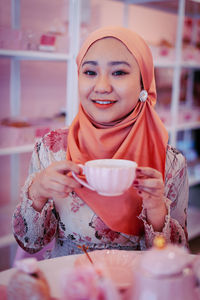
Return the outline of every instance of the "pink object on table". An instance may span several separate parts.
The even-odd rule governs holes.
[[[0,300],[7,300],[7,287],[4,285],[0,285]]]
[[[36,258],[28,258],[24,259],[16,261],[15,267],[16,265],[17,269],[29,274],[36,273],[38,271],[38,267],[37,260]]]
[[[170,300],[174,299],[179,300],[200,300],[199,296],[200,287],[197,288],[197,273],[194,269],[196,262],[200,260],[200,256],[196,257],[189,254],[185,248],[174,245],[168,245],[161,248],[153,247],[145,253],[137,260],[133,274],[133,283],[130,294],[130,300],[144,300],[155,299]]]
[[[83,299],[92,300],[98,300],[102,299],[107,300],[121,300],[119,293],[116,288],[113,284],[112,281],[105,277],[101,276],[96,272],[95,268],[91,265],[84,265],[86,266],[79,267],[62,274],[61,283],[61,294],[62,292],[61,300],[79,300]]]
[[[97,251],[88,252],[94,264],[97,268],[101,267],[103,270],[105,275],[112,280],[119,289],[125,289],[129,287],[132,282],[132,274],[139,252],[135,251],[111,250],[95,250]],[[84,253],[75,260],[75,267],[86,266],[91,264],[86,255]]]

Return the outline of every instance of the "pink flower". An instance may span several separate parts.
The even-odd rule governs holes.
[[[172,174],[170,172],[168,175],[167,173],[167,178],[168,180],[172,178]]]
[[[94,229],[95,227],[96,232],[95,236],[99,239],[108,239],[112,241],[113,241],[119,237],[119,233],[111,230],[111,229],[107,227],[107,226],[99,217],[95,217],[95,218],[91,223],[93,224],[91,225]]]
[[[91,237],[85,236],[84,239],[85,240],[89,242],[91,241]]]
[[[26,234],[27,230],[27,225],[26,225],[24,220],[19,211],[20,210],[17,210],[17,214],[14,215],[14,219],[13,224],[14,231],[17,236],[22,237]]]
[[[183,176],[184,172],[184,168],[182,168],[179,174],[179,178],[181,178]]]
[[[71,203],[70,202],[71,207],[71,211],[75,213],[78,211],[79,211],[79,210],[82,205],[83,207],[85,203],[80,199],[77,197],[73,197],[73,199]]]
[[[62,150],[66,150],[67,148],[67,131],[65,131],[62,129],[58,129],[54,131],[52,131],[47,135],[44,138],[44,142],[50,150],[54,152],[54,153],[59,151]]]
[[[65,237],[65,233],[64,230],[62,230],[59,226],[58,233],[58,237],[60,238],[64,238]]]

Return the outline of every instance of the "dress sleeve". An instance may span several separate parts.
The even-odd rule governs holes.
[[[154,232],[152,225],[148,224],[146,216],[146,211],[143,209],[140,216],[144,223],[145,233],[145,242],[147,249],[153,245],[153,239],[158,235],[162,234],[165,238],[168,243],[174,243],[182,245],[188,247],[187,220],[188,200],[189,192],[189,188],[187,170],[187,166],[186,161],[182,154],[175,149],[171,147],[167,154],[166,164],[165,181],[165,194],[162,199],[165,201],[168,213],[165,218],[165,224],[163,228],[162,232]]]
[[[28,189],[32,182],[36,174],[46,167],[50,162],[50,157],[45,145],[41,138],[36,144],[33,151],[29,169],[29,175],[22,190],[22,200],[15,209],[12,221],[13,232],[16,240],[21,247],[26,251],[30,253],[34,253],[39,251],[53,239],[55,235],[57,227],[57,223],[56,212],[53,204],[53,200],[49,199],[44,206],[41,212],[36,211],[32,206],[32,201],[28,197]]]

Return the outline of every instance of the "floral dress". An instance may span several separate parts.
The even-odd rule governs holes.
[[[40,250],[55,238],[55,245],[49,257],[54,257],[81,253],[80,247],[83,245],[87,246],[90,251],[100,249],[144,250],[152,246],[154,237],[161,233],[154,231],[152,225],[147,224],[145,208],[143,208],[139,218],[144,222],[144,232],[143,236],[133,236],[113,231],[107,227],[104,223],[91,209],[83,200],[79,198],[75,192],[71,192],[65,199],[49,199],[44,206],[41,212],[37,212],[32,206],[32,200],[28,199],[28,189],[36,173],[49,166],[52,162],[66,159],[67,138],[68,130],[65,128],[53,131],[46,135],[36,143],[32,156],[29,175],[22,190],[22,202],[17,206],[13,216],[13,229],[14,235],[19,245],[26,251],[30,253],[34,253]],[[188,200],[188,182],[186,161],[182,154],[175,149],[168,145],[166,155],[165,182],[165,193],[164,198],[168,211],[162,233],[168,242],[176,243],[187,246],[187,231],[186,227]]]

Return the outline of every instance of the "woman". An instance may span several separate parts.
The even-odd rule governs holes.
[[[78,114],[69,128],[50,132],[37,143],[34,150],[31,163],[30,172],[23,190],[23,199],[16,209],[13,219],[13,228],[15,237],[21,247],[30,253],[38,252],[55,237],[55,246],[51,254],[52,257],[77,253],[81,253],[80,246],[84,244],[91,250],[108,248],[113,249],[136,250],[150,248],[155,236],[161,234],[170,242],[187,245],[187,230],[186,226],[188,198],[188,183],[185,159],[178,151],[168,145],[168,134],[154,109],[156,101],[156,92],[152,56],[148,47],[142,38],[127,28],[101,28],[91,34],[82,46],[77,58],[80,105]],[[97,158],[118,158],[134,160],[138,163],[137,176],[132,187],[122,196],[116,197],[110,197],[100,196],[77,183],[70,175],[71,170],[79,174],[78,164]]]

